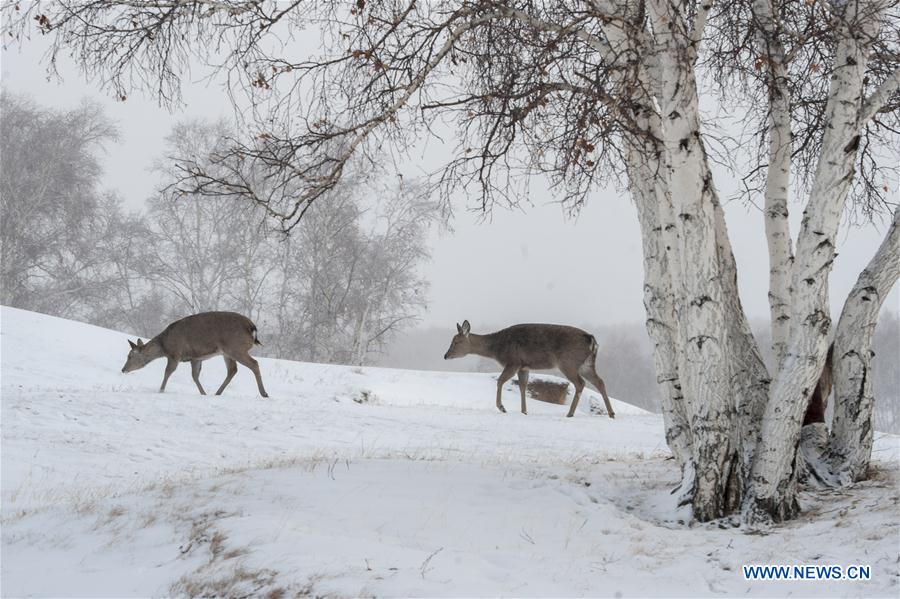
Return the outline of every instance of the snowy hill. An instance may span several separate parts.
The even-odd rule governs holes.
[[[518,413],[518,386],[504,389],[505,416],[494,409],[494,375],[423,372],[323,365],[259,359],[270,399],[259,399],[251,373],[242,367],[223,396],[199,396],[185,364],[172,376],[166,394],[158,394],[164,360],[127,376],[119,372],[127,354],[126,334],[10,308],[1,308],[2,401],[2,596],[284,595],[586,595],[781,594],[797,587],[743,580],[739,567],[746,563],[872,564],[872,582],[799,583],[802,594],[853,595],[897,591],[897,437],[878,436],[879,475],[850,494],[807,495],[810,516],[766,537],[710,526],[687,529],[668,492],[678,476],[666,449],[661,418],[615,400],[616,420],[590,411],[600,397],[586,390],[575,419],[564,418],[566,407],[530,400],[528,417]],[[205,361],[201,378],[213,390],[226,374],[221,358]]]

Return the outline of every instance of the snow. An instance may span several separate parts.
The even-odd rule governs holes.
[[[597,413],[599,396],[586,390],[576,418],[565,418],[566,407],[529,400],[529,415],[519,414],[518,386],[504,387],[505,415],[494,409],[495,375],[444,373],[309,364],[260,358],[261,371],[271,399],[259,399],[251,373],[242,367],[223,396],[199,396],[185,364],[171,377],[166,394],[157,393],[164,361],[128,375],[119,373],[128,349],[124,333],[4,307],[0,319],[2,375],[2,596],[318,595],[437,596],[654,596],[727,594],[856,596],[898,594],[898,437],[876,435],[877,476],[848,492],[803,494],[804,516],[767,534],[749,534],[726,523],[690,526],[669,491],[678,479],[659,417],[614,399],[616,420]],[[741,564],[871,564],[873,579],[866,582],[755,582],[743,580]],[[214,389],[226,374],[221,358],[205,362],[201,379]]]

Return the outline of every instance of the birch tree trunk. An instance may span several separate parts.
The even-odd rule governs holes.
[[[845,485],[865,478],[871,457],[873,436],[874,398],[871,372],[872,338],[881,306],[900,274],[900,206],[895,211],[892,223],[882,243],[873,258],[862,272],[844,305],[836,330],[834,345],[834,413],[827,460],[840,483]]]
[[[691,433],[685,412],[684,399],[678,374],[677,326],[675,318],[672,282],[668,269],[662,221],[660,215],[661,203],[666,200],[657,196],[658,162],[648,163],[647,153],[631,147],[627,160],[628,175],[642,233],[644,276],[644,304],[647,315],[646,326],[653,348],[653,360],[660,390],[661,408],[665,424],[666,440],[682,471],[682,494],[689,495],[694,483],[694,467],[691,452]]]
[[[366,329],[368,322],[368,318],[371,304],[367,301],[362,312],[358,317],[357,323],[354,331],[354,335],[352,343],[351,358],[355,365],[360,366],[364,365],[367,352]]]
[[[696,474],[692,452],[692,437],[678,372],[680,350],[672,280],[680,277],[677,260],[670,262],[668,252],[675,240],[674,227],[666,227],[664,222],[671,223],[673,214],[659,157],[664,150],[658,142],[662,135],[661,121],[651,98],[659,89],[661,82],[657,67],[645,63],[640,66],[640,77],[644,85],[633,94],[634,117],[640,133],[629,138],[626,167],[632,198],[636,206],[641,231],[644,272],[644,304],[647,317],[645,324],[653,349],[652,354],[660,392],[660,403],[665,427],[667,443],[681,469],[682,479],[678,489],[680,506],[692,502]],[[632,53],[650,51],[653,44],[645,37],[638,39],[626,32],[618,22],[606,23],[603,28],[612,51],[624,56]],[[638,2],[626,2],[621,6],[623,22],[641,28],[643,13]]]
[[[764,197],[765,232],[767,241],[770,267],[769,274],[769,299],[774,372],[777,373],[785,357],[790,326],[790,303],[791,299],[790,276],[793,259],[789,221],[788,200],[792,145],[789,80],[785,63],[785,53],[778,36],[777,24],[771,3],[767,0],[754,0],[752,7],[753,14],[758,24],[757,42],[762,55],[767,57],[769,104],[768,139],[768,164]]]
[[[823,135],[822,146],[813,184],[800,230],[792,273],[792,294],[790,340],[783,364],[771,387],[770,398],[763,415],[760,440],[755,453],[749,488],[744,505],[744,520],[751,524],[785,520],[797,514],[795,461],[803,416],[825,362],[830,326],[827,287],[829,274],[835,254],[835,238],[853,175],[859,139],[859,119],[863,96],[863,80],[871,35],[866,26],[874,20],[869,18],[872,7],[849,3],[837,27],[839,40],[835,56],[835,66],[824,119],[832,125]],[[858,15],[866,15],[864,23]]]
[[[731,508],[737,508],[742,497],[744,482],[749,478],[755,449],[759,441],[762,416],[767,404],[771,378],[751,329],[740,300],[737,278],[737,268],[727,231],[723,210],[718,200],[715,205],[716,231],[728,330],[729,364],[730,383],[737,410],[737,421],[734,429],[735,445],[740,446],[741,458],[741,470],[733,485]]]
[[[717,249],[713,191],[700,136],[698,102],[690,35],[685,35],[677,8],[660,0],[649,2],[660,72],[665,73],[658,98],[662,119],[664,156],[662,172],[673,208],[678,238],[675,254],[680,275],[674,282],[677,320],[679,327],[678,342],[682,349],[678,370],[685,401],[686,413],[693,435],[692,451],[697,474],[693,500],[693,515],[697,520],[706,521],[720,517],[726,513],[736,459],[736,448],[733,429],[735,409],[730,390],[725,317]]]

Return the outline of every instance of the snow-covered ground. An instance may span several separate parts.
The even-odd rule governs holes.
[[[665,445],[661,418],[617,401],[615,421],[590,410],[603,404],[587,390],[576,418],[564,418],[567,408],[530,401],[528,417],[518,413],[518,388],[510,384],[503,395],[508,415],[494,409],[494,376],[331,366],[259,359],[270,400],[259,399],[252,376],[242,366],[223,397],[199,396],[185,364],[172,376],[167,394],[158,394],[164,361],[127,376],[119,373],[128,349],[125,334],[5,307],[0,314],[2,397],[2,596],[291,596],[295,595],[380,596],[602,596],[771,595],[897,596],[899,590],[898,437],[877,435],[877,476],[850,492],[804,494],[805,516],[768,534],[748,534],[724,524],[687,527],[669,492],[678,477]],[[741,564],[865,564],[873,568],[868,582],[754,582],[743,579]],[[201,377],[209,390],[225,377],[221,359],[206,361]]]

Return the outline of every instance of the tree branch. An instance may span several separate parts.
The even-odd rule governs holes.
[[[865,99],[860,110],[859,122],[861,126],[867,123],[877,114],[886,108],[893,95],[900,89],[900,68],[897,68],[882,84],[878,89]]]

